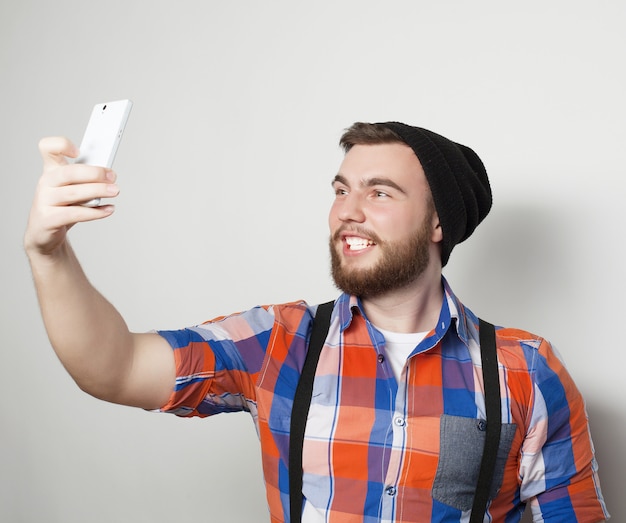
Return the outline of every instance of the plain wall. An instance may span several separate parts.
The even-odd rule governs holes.
[[[21,239],[41,165],[36,144],[42,136],[65,135],[79,143],[93,103],[131,97],[135,104],[115,165],[122,191],[112,218],[76,226],[70,238],[92,282],[117,306],[133,330],[182,327],[259,304],[305,299],[314,303],[334,297],[327,252],[327,212],[332,199],[330,184],[342,157],[336,140],[353,121],[397,120],[426,127],[475,148],[488,167],[495,199],[492,213],[469,241],[456,248],[444,272],[460,299],[491,322],[536,331],[556,344],[587,401],[604,494],[614,521],[626,521],[624,433],[626,426],[623,385],[623,227],[626,217],[625,149],[626,141],[626,3],[565,1],[511,3],[496,1],[269,1],[23,0],[0,4],[0,136],[2,167],[0,310],[3,338],[0,367],[0,522],[165,522],[174,520],[242,522],[268,521],[257,440],[251,419],[245,414],[188,420],[103,403],[80,392],[53,354],[42,324]]]

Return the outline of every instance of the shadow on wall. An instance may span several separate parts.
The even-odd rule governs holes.
[[[624,508],[623,492],[626,466],[626,454],[624,450],[624,434],[626,430],[626,421],[622,413],[599,401],[587,401],[587,410],[592,430],[592,436],[599,468],[599,473],[602,491],[608,511],[611,515],[611,521],[619,522],[626,521],[626,512]]]
[[[449,265],[444,271],[453,288],[462,301],[466,297],[468,306],[478,314],[499,325],[518,327],[542,333],[536,329],[551,323],[546,319],[555,317],[552,304],[573,293],[576,288],[571,283],[575,276],[568,251],[569,247],[563,233],[572,227],[571,217],[547,208],[505,203],[499,204],[466,242],[455,247]]]

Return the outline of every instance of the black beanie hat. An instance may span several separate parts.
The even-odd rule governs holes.
[[[446,265],[453,247],[468,238],[488,213],[492,204],[492,195],[485,167],[476,153],[470,148],[452,141],[431,131],[397,122],[387,122],[378,124],[391,130],[413,150],[421,164],[430,188],[443,233],[442,248],[442,266]]]

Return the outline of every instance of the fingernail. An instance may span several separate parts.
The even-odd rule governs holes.
[[[111,170],[107,170],[105,174],[106,179],[109,181],[113,182],[116,180],[116,176],[115,172]]]
[[[113,184],[109,185],[107,185],[106,189],[108,194],[117,194],[119,191],[119,189],[117,185]]]

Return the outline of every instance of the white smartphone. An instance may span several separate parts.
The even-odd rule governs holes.
[[[123,134],[132,106],[132,100],[120,100],[96,104],[93,109],[80,146],[80,155],[74,162],[111,168]],[[80,205],[95,207],[101,204],[101,198],[95,198]]]

